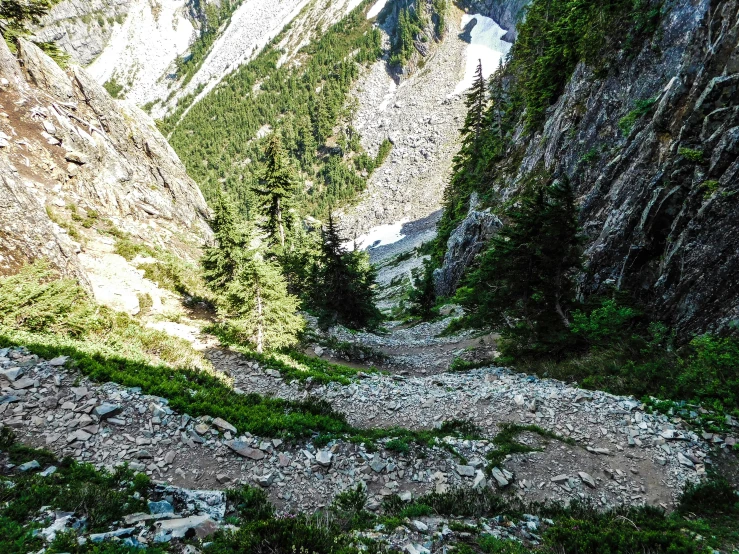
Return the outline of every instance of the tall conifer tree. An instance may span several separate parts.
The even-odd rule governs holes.
[[[282,142],[278,134],[274,134],[270,137],[265,153],[265,167],[259,187],[255,190],[262,199],[264,214],[268,219],[264,228],[273,244],[278,244],[284,249],[286,236],[285,225],[286,220],[285,215],[288,210],[294,187],[294,179],[283,149]]]

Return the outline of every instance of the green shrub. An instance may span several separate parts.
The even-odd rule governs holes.
[[[627,115],[621,118],[618,123],[619,128],[624,135],[628,136],[636,123],[638,121],[644,116],[649,113],[653,105],[657,102],[656,97],[644,100],[638,100],[635,105],[634,109],[630,111]]]
[[[684,147],[679,147],[678,154],[686,159],[691,162],[696,163],[702,163],[704,160],[704,155],[703,151],[695,149]]]

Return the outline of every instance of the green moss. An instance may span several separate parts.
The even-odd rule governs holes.
[[[619,128],[623,134],[623,135],[628,136],[636,123],[639,120],[650,112],[653,106],[657,101],[656,97],[644,100],[638,100],[636,103],[634,108],[625,116],[620,119],[618,123]]]

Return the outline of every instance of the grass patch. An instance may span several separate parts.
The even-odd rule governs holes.
[[[541,451],[541,449],[525,445],[515,440],[521,433],[527,432],[536,434],[545,439],[555,440],[572,445],[576,444],[574,440],[569,438],[563,437],[551,431],[542,428],[536,425],[524,425],[509,423],[505,423],[501,425],[501,431],[494,437],[492,442],[497,447],[486,455],[489,462],[489,469],[501,465],[507,456],[514,454]]]

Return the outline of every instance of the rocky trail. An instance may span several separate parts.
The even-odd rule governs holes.
[[[211,499],[207,510],[190,501],[190,509],[158,515],[160,525],[151,531],[149,516],[132,523],[142,542],[158,532],[161,540],[169,540],[159,527],[169,520],[207,534],[218,527],[222,490],[241,483],[263,486],[282,514],[312,511],[329,504],[335,495],[363,483],[369,492],[369,509],[377,510],[384,499],[396,494],[407,501],[430,492],[443,492],[453,488],[490,487],[528,502],[589,500],[604,508],[622,504],[673,507],[686,482],[699,480],[722,454],[736,443],[735,435],[712,436],[694,431],[682,417],[650,414],[638,400],[583,390],[565,383],[512,372],[493,365],[465,372],[448,372],[452,359],[470,349],[495,358],[495,337],[470,334],[439,336],[455,313],[453,306],[443,320],[413,325],[390,321],[384,333],[352,332],[334,327],[325,335],[383,355],[380,372],[370,371],[371,362],[350,385],[287,381],[277,370],[267,369],[237,353],[199,340],[216,371],[229,379],[237,393],[255,393],[291,400],[324,399],[357,429],[401,427],[416,431],[440,428],[446,421],[470,421],[481,431],[478,441],[445,437],[443,445],[399,451],[382,438],[374,448],[346,440],[334,440],[319,448],[310,441],[286,441],[281,437],[242,435],[227,421],[205,417],[193,418],[170,408],[167,401],[114,383],[94,384],[68,365],[66,359],[43,360],[21,348],[0,349],[0,422],[14,429],[24,443],[46,448],[59,455],[111,468],[124,462],[160,484],[157,500],[202,494]],[[386,265],[379,286],[387,286],[394,278],[392,267],[420,263],[416,253],[399,263],[393,262],[416,249],[425,233],[422,225],[385,251],[371,251],[375,263]],[[513,455],[486,471],[486,456],[498,448],[493,440],[506,424],[529,426],[514,439],[533,451]],[[427,518],[404,535],[391,539],[400,547],[425,544],[433,531],[443,537],[444,520]],[[532,528],[524,521],[520,527],[498,529],[502,536],[521,536]],[[314,355],[331,358],[331,348],[313,345]],[[399,296],[387,294],[388,303]]]

